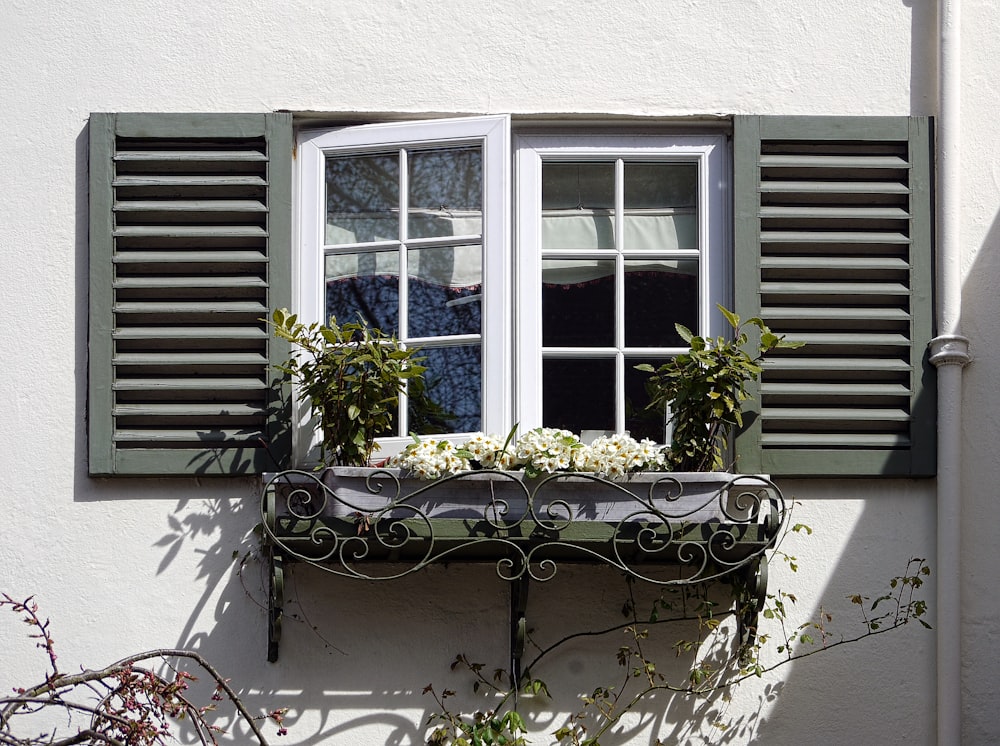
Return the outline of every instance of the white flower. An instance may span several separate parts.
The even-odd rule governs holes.
[[[662,447],[647,438],[639,442],[627,435],[618,434],[599,438],[589,445],[584,445],[577,436],[566,430],[550,428],[536,428],[524,434],[512,445],[505,447],[506,439],[494,434],[473,433],[463,445],[457,446],[447,440],[433,438],[417,439],[391,460],[390,465],[404,469],[423,479],[435,479],[472,468],[499,469],[524,468],[529,475],[570,471],[594,473],[609,478],[620,478],[631,472],[642,470],[662,470],[666,466]]]

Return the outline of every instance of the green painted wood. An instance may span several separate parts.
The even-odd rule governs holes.
[[[223,365],[254,366],[260,367],[266,365],[268,360],[267,356],[261,353],[239,352],[195,351],[189,352],[121,352],[114,355],[114,363],[121,367],[126,365],[172,367],[206,365],[218,366]]]
[[[117,329],[113,332],[115,339],[231,339],[235,338],[250,339],[269,339],[268,330],[249,327],[127,327]]]
[[[114,205],[115,211],[122,212],[266,212],[267,208],[262,202],[255,200],[117,200]]]
[[[91,474],[111,474],[115,472],[114,426],[112,412],[114,402],[113,383],[115,379],[112,363],[114,348],[111,334],[115,325],[113,309],[114,301],[113,281],[114,227],[112,206],[114,201],[113,187],[114,171],[112,163],[115,139],[115,116],[108,114],[91,114],[89,125],[89,268],[88,393],[87,413],[88,431],[88,467]]]
[[[934,474],[934,370],[927,365],[925,348],[932,335],[930,125],[928,119],[897,117],[736,117],[734,124],[734,219],[736,310],[742,316],[761,316],[776,332],[808,342],[808,346],[769,360],[746,417],[748,425],[736,439],[737,464],[742,471],[794,476],[914,476]],[[859,204],[858,195],[872,194],[872,201]]]
[[[760,192],[765,193],[786,193],[790,192],[798,194],[820,193],[871,194],[909,194],[909,189],[905,184],[892,182],[820,181],[786,181],[774,180],[760,186]]]
[[[233,225],[213,225],[197,226],[164,224],[166,225],[126,225],[117,227],[114,232],[115,237],[128,237],[143,238],[169,236],[188,238],[195,237],[227,237],[266,238],[267,234],[263,228],[250,225],[237,226]]]
[[[764,243],[842,244],[909,244],[909,239],[906,235],[899,233],[888,233],[868,231],[844,231],[834,230],[830,231],[782,230],[765,230],[760,232],[760,241]]]
[[[860,282],[850,283],[838,283],[818,281],[814,282],[762,282],[761,286],[763,294],[806,295],[812,297],[826,295],[853,295],[857,296],[876,295],[909,296],[909,288],[905,285],[897,283]]]
[[[218,288],[241,287],[266,287],[267,283],[264,278],[243,276],[227,277],[214,275],[209,277],[188,277],[162,276],[158,277],[138,276],[116,281],[114,287],[122,289],[183,288]]]
[[[267,388],[266,382],[255,378],[249,378],[229,377],[225,378],[211,377],[202,377],[198,378],[133,378],[119,379],[112,386],[117,391],[154,391],[158,390],[179,391],[198,391],[208,389],[219,391],[226,390],[263,390]]]
[[[91,311],[90,470],[92,474],[213,475],[256,473],[285,465],[290,450],[289,395],[272,366],[288,357],[288,344],[275,343],[262,320],[275,305],[290,306],[292,125],[290,114],[94,114],[91,123]]]
[[[877,156],[801,155],[761,155],[760,160],[761,168],[801,168],[805,167],[823,169],[909,169],[909,164],[904,159],[888,156]]]
[[[140,264],[147,264],[168,263],[173,265],[198,264],[210,263],[215,264],[240,264],[265,263],[269,261],[266,253],[259,251],[225,250],[219,251],[135,251],[119,250],[113,259],[114,263],[119,264],[131,263]]]
[[[909,263],[902,258],[894,257],[878,257],[866,256],[850,257],[828,256],[768,256],[761,259],[761,269],[779,269],[785,271],[795,269],[805,269],[813,272],[824,269],[833,270],[856,269],[882,270],[909,273]]]
[[[776,207],[762,206],[759,213],[760,217],[764,219],[786,218],[805,219],[882,220],[908,220],[910,216],[905,210],[889,207],[861,207],[857,206],[841,207],[799,206],[786,206]]]
[[[251,150],[218,150],[205,149],[201,150],[171,150],[167,151],[157,150],[146,151],[138,150],[119,150],[114,157],[114,161],[171,162],[197,162],[266,161],[268,156],[264,153]]]

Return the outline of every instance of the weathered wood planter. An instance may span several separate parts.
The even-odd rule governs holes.
[[[591,474],[557,473],[529,480],[522,472],[470,471],[429,482],[393,470],[339,467],[321,472],[288,471],[266,476],[262,499],[262,520],[272,563],[272,632],[268,657],[276,658],[283,562],[304,561],[334,574],[371,580],[400,578],[438,561],[494,562],[500,578],[521,583],[549,580],[562,562],[607,563],[641,580],[664,585],[683,585],[722,578],[747,580],[758,578],[763,554],[776,540],[785,512],[784,500],[776,486],[764,477],[716,473],[641,472],[614,482]],[[665,566],[677,568],[669,573],[654,569]]]

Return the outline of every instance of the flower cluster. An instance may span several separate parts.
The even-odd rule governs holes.
[[[598,438],[592,444],[585,444],[574,434],[566,430],[551,428],[536,428],[526,433],[512,443],[509,437],[505,440],[493,434],[473,433],[462,446],[456,446],[447,440],[432,438],[423,439],[417,438],[398,455],[390,459],[389,465],[401,468],[423,479],[436,479],[448,474],[477,469],[524,470],[530,478],[545,473],[576,471],[593,473],[612,478],[622,477],[628,473],[643,470],[664,470],[666,466],[662,447],[649,439],[637,441],[629,436],[620,434]]]
[[[469,460],[448,440],[431,438],[420,440],[415,437],[415,442],[410,444],[398,455],[389,460],[389,464],[406,470],[423,479],[437,479],[447,474],[470,469]]]

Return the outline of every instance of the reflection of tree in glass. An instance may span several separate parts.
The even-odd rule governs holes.
[[[361,276],[327,281],[326,296],[327,317],[334,316],[342,323],[352,321],[362,322],[373,328],[378,328],[389,334],[398,335],[398,282],[396,276],[376,275]]]
[[[376,261],[376,253],[348,252],[337,255],[357,258],[357,268],[326,280],[326,314],[343,321],[361,321],[405,339],[477,335],[482,332],[482,259],[479,241],[470,244],[467,236],[481,234],[483,175],[481,146],[407,150],[406,157],[409,208],[408,231],[411,238],[465,236],[463,242],[443,240],[430,247],[404,248],[408,271],[400,278],[393,262]],[[473,431],[481,428],[482,391],[481,348],[480,344],[448,344],[443,339],[433,345],[419,345],[428,369],[423,383],[409,386],[409,430],[422,434]],[[364,242],[397,234],[385,227],[385,215],[401,209],[399,154],[385,154],[332,156],[326,162],[328,226],[337,226],[352,236],[350,242]],[[408,323],[400,329],[402,282],[406,289]],[[366,212],[383,222],[369,224],[351,217]],[[457,216],[434,214],[442,211],[463,213]]]
[[[410,405],[410,430],[419,434],[478,431],[482,428],[481,409],[481,369],[480,348],[477,344],[445,347],[423,348],[420,355],[424,358],[421,364],[427,367],[424,377],[425,394],[433,405],[425,412],[417,411]],[[419,427],[429,428],[422,431]]]
[[[394,154],[376,154],[378,155],[328,157],[326,163],[327,205],[328,214],[391,212],[399,207],[399,169],[398,156]]]
[[[480,210],[482,203],[482,159],[479,147],[463,147],[411,152],[409,156],[410,177],[409,182],[409,200],[411,209]]]

